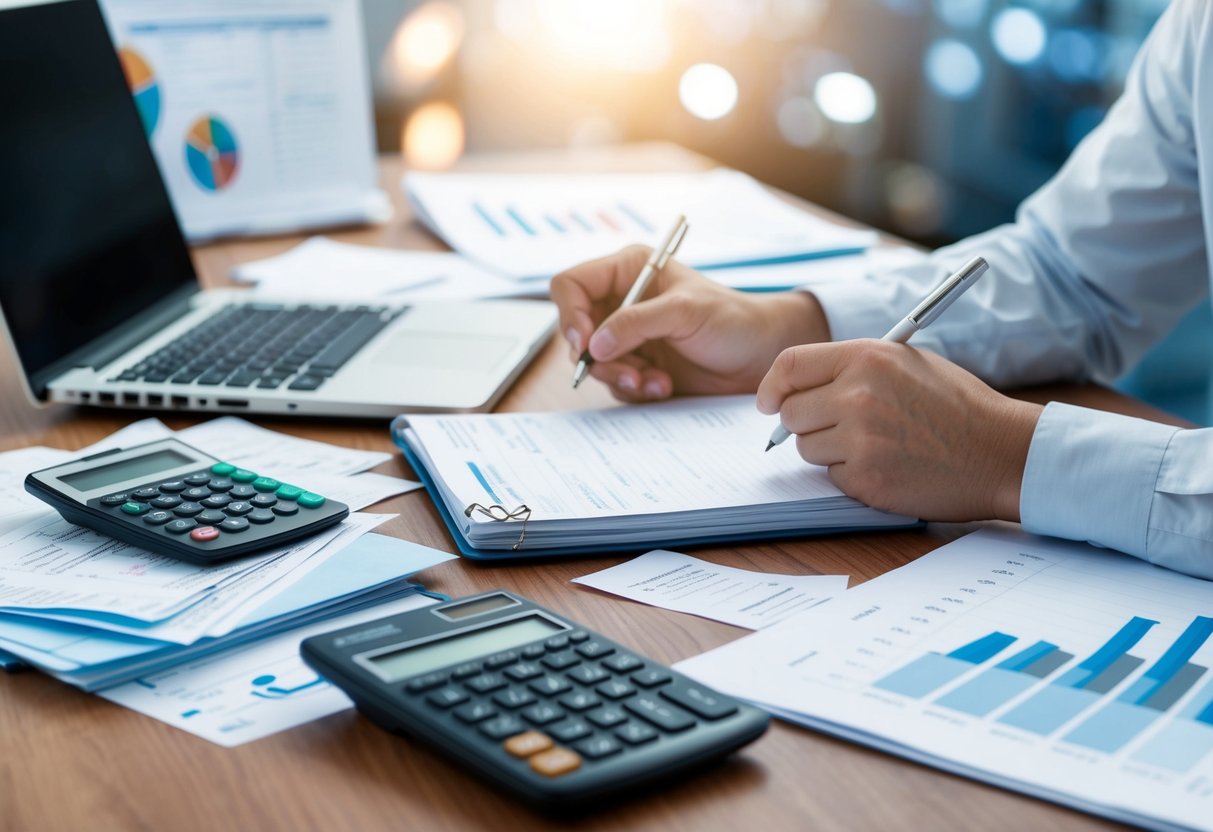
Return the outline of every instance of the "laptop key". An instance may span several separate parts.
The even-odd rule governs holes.
[[[286,378],[283,376],[264,376],[257,382],[257,387],[263,389],[273,389],[279,387]]]
[[[288,389],[309,391],[318,389],[323,384],[326,379],[316,375],[305,374],[297,377],[288,387]]]
[[[387,321],[375,316],[368,315],[354,324],[320,353],[312,362],[312,366],[318,369],[325,368],[335,369],[341,367],[369,341],[387,325]]]

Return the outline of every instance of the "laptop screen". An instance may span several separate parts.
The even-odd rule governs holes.
[[[40,397],[52,376],[78,361],[85,349],[162,300],[196,283],[195,273],[125,77],[96,0],[66,0],[15,7],[0,1],[0,306],[28,382]]]

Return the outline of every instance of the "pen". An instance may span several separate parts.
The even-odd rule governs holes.
[[[620,305],[621,309],[631,306],[640,299],[652,278],[662,269],[677,250],[689,228],[684,215],[679,215],[674,227],[660,247],[655,248]],[[581,354],[573,375],[573,387],[575,390],[584,379],[593,361],[587,346],[586,350]]]
[[[882,341],[905,343],[916,333],[933,322],[984,273],[988,270],[988,262],[979,256],[973,258],[941,283],[905,317],[883,336]],[[782,443],[791,435],[780,423],[769,437],[766,451]]]

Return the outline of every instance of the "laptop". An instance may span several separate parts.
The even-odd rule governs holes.
[[[96,0],[67,0],[21,4],[0,0],[0,297],[0,324],[16,355],[29,394],[35,401],[150,409],[382,418],[401,412],[489,410],[548,339],[557,321],[553,305],[540,301],[490,301],[393,305],[249,295],[237,290],[202,290],[136,107]]]

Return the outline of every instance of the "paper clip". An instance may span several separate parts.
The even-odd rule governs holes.
[[[525,504],[519,506],[511,511],[503,506],[496,504],[485,506],[475,502],[468,505],[465,509],[465,516],[470,517],[473,510],[495,521],[505,522],[511,520],[521,520],[523,525],[518,540],[510,547],[514,551],[520,550],[524,542],[527,522],[531,514],[531,509]]]

